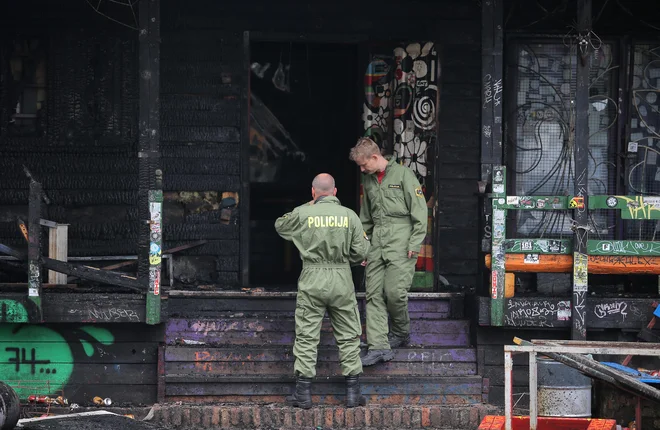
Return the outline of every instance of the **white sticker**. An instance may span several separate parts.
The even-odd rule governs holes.
[[[499,198],[501,199],[498,199],[498,203],[500,204],[504,204],[505,200],[503,198]]]
[[[38,289],[39,288],[29,288],[29,296],[32,297],[37,297],[39,296]]]
[[[519,203],[519,196],[507,196],[507,204],[510,205],[518,205]]]
[[[643,197],[643,202],[644,204],[649,206],[653,206],[657,208],[660,208],[660,197]]]
[[[493,193],[497,194],[501,194],[504,193],[504,185],[502,184],[493,184]]]
[[[557,314],[557,319],[561,321],[563,321],[570,320],[571,314],[571,312],[570,301],[561,301],[558,303]]]
[[[639,152],[638,151],[638,143],[636,142],[629,142],[628,147],[628,152],[635,153]]]
[[[539,254],[525,254],[524,259],[524,263],[527,264],[539,264]]]

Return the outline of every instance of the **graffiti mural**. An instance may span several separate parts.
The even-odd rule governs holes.
[[[0,380],[13,387],[23,402],[31,395],[56,397],[60,396],[82,405],[92,403],[93,396],[110,397],[114,404],[133,402],[147,403],[155,398],[157,351],[157,337],[153,328],[136,329],[134,325],[84,325],[62,324],[54,325],[12,324],[0,324]]]
[[[31,395],[61,395],[65,386],[69,381],[74,369],[74,354],[78,347],[87,357],[92,357],[95,353],[97,344],[111,345],[115,339],[108,329],[90,326],[85,326],[73,331],[78,338],[74,344],[68,342],[62,334],[52,329],[38,325],[24,325],[2,324],[0,328],[0,353],[3,357],[0,361],[0,379],[13,387],[22,400]]]
[[[437,53],[432,42],[416,43],[396,47],[389,56],[373,55],[365,73],[365,96],[362,119],[364,127],[364,135],[370,137],[384,149],[391,148],[400,163],[409,167],[415,172],[424,188],[431,184],[429,164],[429,149],[434,147],[436,138],[438,89],[437,84],[439,67]]]

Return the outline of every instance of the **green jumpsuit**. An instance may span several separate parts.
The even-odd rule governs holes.
[[[400,337],[409,336],[410,324],[408,309],[408,295],[414,274],[417,255],[412,258],[407,257],[408,251],[419,253],[426,234],[428,212],[424,195],[419,182],[411,169],[396,163],[395,159],[391,159],[386,168],[382,183],[378,183],[377,174],[363,175],[363,198],[360,215],[365,230],[371,241],[371,248],[368,254],[366,270],[366,332],[369,349],[378,350],[389,350],[388,333],[388,313],[391,320],[391,334]]]
[[[314,205],[306,204],[298,207],[276,220],[275,227],[279,235],[286,240],[292,241],[299,250],[304,265],[299,280],[295,316],[295,328],[296,336],[293,351],[295,358],[294,370],[297,376],[312,378],[316,375],[317,348],[320,340],[321,325],[326,309],[329,314],[334,335],[338,346],[342,375],[347,376],[362,374],[362,366],[359,355],[359,337],[362,331],[350,266],[364,261],[370,245],[357,213],[343,206],[335,196],[326,196],[316,200]]]

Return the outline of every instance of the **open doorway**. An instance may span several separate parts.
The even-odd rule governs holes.
[[[361,83],[359,78],[357,45],[323,43],[250,41],[251,78],[250,82],[250,285],[281,290],[295,289],[302,266],[298,252],[292,243],[282,240],[273,229],[276,218],[311,199],[311,181],[317,173],[327,172],[335,177],[339,198],[342,204],[358,212],[359,194],[359,171],[348,158],[349,150],[360,134],[360,116],[358,96]]]

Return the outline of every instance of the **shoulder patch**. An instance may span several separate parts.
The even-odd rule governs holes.
[[[400,189],[401,187],[401,185],[397,184],[391,184],[387,187],[390,188]]]
[[[418,197],[422,197],[423,199],[424,195],[423,192],[421,188],[422,187],[417,187],[416,189],[415,187],[415,192]]]

